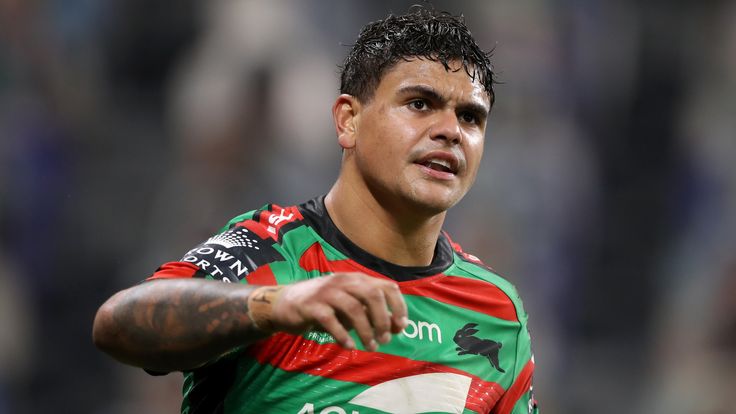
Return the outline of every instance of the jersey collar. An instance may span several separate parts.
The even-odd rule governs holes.
[[[429,266],[402,266],[386,261],[367,252],[355,244],[337,228],[328,213],[324,203],[325,196],[320,196],[298,206],[307,224],[314,228],[319,235],[328,243],[352,260],[365,267],[398,281],[409,281],[439,274],[446,270],[453,262],[453,251],[450,243],[446,236],[441,231],[435,250],[432,262]]]

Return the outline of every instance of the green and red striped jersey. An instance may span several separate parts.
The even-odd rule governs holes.
[[[183,413],[235,413],[352,414],[385,413],[538,413],[532,393],[533,358],[525,311],[514,287],[472,255],[465,253],[443,232],[439,237],[432,264],[425,267],[403,267],[384,261],[362,250],[338,230],[328,215],[321,196],[298,206],[284,207],[269,205],[234,218],[218,234],[186,253],[180,261],[163,264],[149,279],[200,277],[226,282],[265,285],[286,284],[327,275],[334,272],[360,272],[376,277],[397,280],[408,307],[409,321],[407,328],[373,353],[361,348],[359,337],[352,331],[358,350],[343,349],[328,333],[313,331],[298,335],[278,333],[246,347],[240,348],[200,368],[185,373]]]

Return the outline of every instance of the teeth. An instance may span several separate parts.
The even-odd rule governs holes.
[[[423,165],[429,168],[434,169],[439,171],[452,172],[451,165],[449,161],[441,159],[428,159]]]
[[[438,164],[446,168],[450,169],[451,167],[449,161],[445,160],[435,159],[431,159],[430,162],[433,163]]]

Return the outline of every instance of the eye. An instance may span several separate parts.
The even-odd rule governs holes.
[[[409,106],[413,109],[418,110],[425,110],[428,106],[426,102],[422,99],[416,99],[409,102]]]
[[[475,114],[471,112],[462,112],[459,116],[459,117],[462,122],[474,124],[478,124],[479,122],[479,117]]]

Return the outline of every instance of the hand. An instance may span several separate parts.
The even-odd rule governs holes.
[[[275,329],[288,332],[299,333],[316,328],[328,332],[343,346],[349,349],[355,349],[355,344],[347,331],[354,328],[366,349],[374,352],[378,347],[378,343],[384,344],[390,341],[392,335],[401,332],[407,325],[407,308],[396,282],[376,278],[359,273],[337,273],[332,275],[297,283],[290,285],[286,285],[273,306],[271,322]]]

